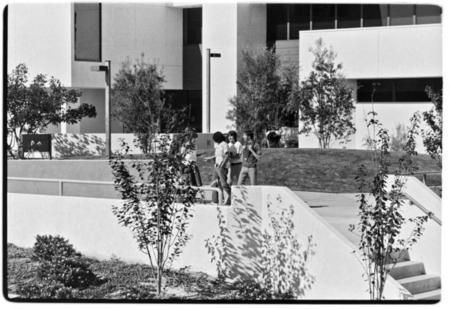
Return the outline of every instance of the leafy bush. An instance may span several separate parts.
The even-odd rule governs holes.
[[[70,257],[81,256],[81,254],[77,252],[69,242],[69,241],[60,236],[44,235],[36,235],[36,242],[33,248],[33,258],[38,261],[50,261],[56,257]]]
[[[34,253],[33,258],[39,262],[37,273],[38,278],[44,281],[50,282],[54,281],[59,283],[66,287],[77,288],[85,288],[93,284],[97,284],[99,280],[95,274],[90,269],[90,263],[85,259],[73,247],[67,240],[60,236],[45,235],[43,236],[37,235],[35,244],[33,249]]]

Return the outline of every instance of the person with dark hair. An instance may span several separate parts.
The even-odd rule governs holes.
[[[226,206],[231,204],[231,188],[227,181],[227,165],[229,158],[228,154],[229,154],[228,146],[225,140],[224,135],[220,132],[215,132],[212,137],[214,142],[215,152],[215,156],[205,159],[208,160],[213,158],[215,159],[214,172],[214,178],[216,179],[220,189],[225,192],[227,196],[225,202]]]
[[[243,165],[239,177],[238,181],[238,185],[242,185],[248,176],[250,180],[250,185],[256,185],[257,167],[256,169],[257,162],[261,156],[261,149],[259,145],[255,142],[253,132],[247,130],[243,135],[243,144],[242,159]]]
[[[228,181],[229,186],[237,184],[242,165],[241,157],[243,148],[242,144],[238,140],[236,131],[233,130],[228,133],[229,160]]]
[[[186,166],[186,174],[189,184],[193,186],[198,186],[198,187],[202,186],[202,183],[199,170],[197,163],[197,147],[196,143],[198,135],[195,131],[190,130],[185,133],[183,144],[180,149],[180,152],[183,159],[183,162]]]

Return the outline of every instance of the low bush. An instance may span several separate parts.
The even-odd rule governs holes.
[[[99,283],[99,280],[90,268],[90,264],[87,259],[83,258],[80,253],[75,250],[71,244],[67,240],[60,236],[53,236],[49,235],[42,236],[38,235],[33,250],[33,258],[40,263],[37,269],[37,275],[39,279],[45,282],[57,282],[66,287],[83,289],[89,286]]]

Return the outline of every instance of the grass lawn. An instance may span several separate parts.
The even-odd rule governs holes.
[[[367,167],[371,166],[370,158],[371,152],[364,150],[328,149],[324,150],[320,149],[306,149],[288,148],[286,149],[263,149],[263,154],[262,158],[258,164],[258,173],[257,178],[258,184],[265,185],[273,185],[286,186],[295,191],[310,191],[323,192],[346,193],[357,192],[357,187],[354,178],[357,174],[357,170],[360,165],[364,163]],[[213,155],[213,150],[202,151],[199,161],[199,166],[204,184],[209,184],[212,180],[212,163],[201,159],[202,156]],[[420,171],[441,171],[435,161],[431,159],[428,155],[418,155],[415,159]],[[427,184],[432,186],[441,185],[441,175],[428,175]],[[392,170],[395,170],[400,153],[392,153]]]
[[[359,166],[364,163],[367,167],[371,166],[371,152],[364,150],[336,149],[308,149],[286,148],[270,149],[264,148],[262,158],[258,164],[258,173],[257,178],[258,184],[269,185],[286,186],[295,191],[308,191],[342,193],[352,193],[357,191],[357,186],[354,180]],[[212,182],[213,162],[206,162],[202,158],[213,155],[215,150],[199,150],[198,163],[203,182],[206,186]],[[414,158],[420,171],[440,171],[436,161],[422,153]],[[429,174],[426,183],[430,186],[441,186],[441,175]],[[101,165],[96,171],[104,176],[101,180],[110,179],[111,172],[109,167]],[[401,153],[392,153],[392,172],[396,169]],[[93,159],[108,160],[101,157],[90,157],[82,156],[69,159],[82,159],[86,160]],[[134,159],[142,158],[142,155],[134,155]],[[416,176],[421,180],[421,175]]]
[[[150,267],[142,264],[130,264],[113,257],[109,260],[99,260],[88,258],[93,272],[102,279],[102,283],[85,289],[76,291],[76,299],[132,300],[157,298],[156,289],[150,274]],[[235,299],[237,291],[230,285],[204,273],[198,272],[191,272],[187,269],[174,271],[170,270],[165,273],[166,285],[164,293],[159,299],[176,299],[180,300],[187,299],[208,300]],[[18,291],[21,285],[32,282],[40,282],[36,277],[37,262],[32,260],[32,249],[18,247],[13,244],[8,244],[7,251],[8,255],[7,266],[7,288],[10,296],[21,297]]]

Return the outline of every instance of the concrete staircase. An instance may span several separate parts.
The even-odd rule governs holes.
[[[392,257],[398,262],[396,263],[387,264],[390,271],[390,276],[397,280],[401,285],[413,295],[413,300],[439,300],[441,296],[441,280],[440,276],[426,274],[425,267],[422,262],[411,261],[408,252],[403,252],[396,257]]]

